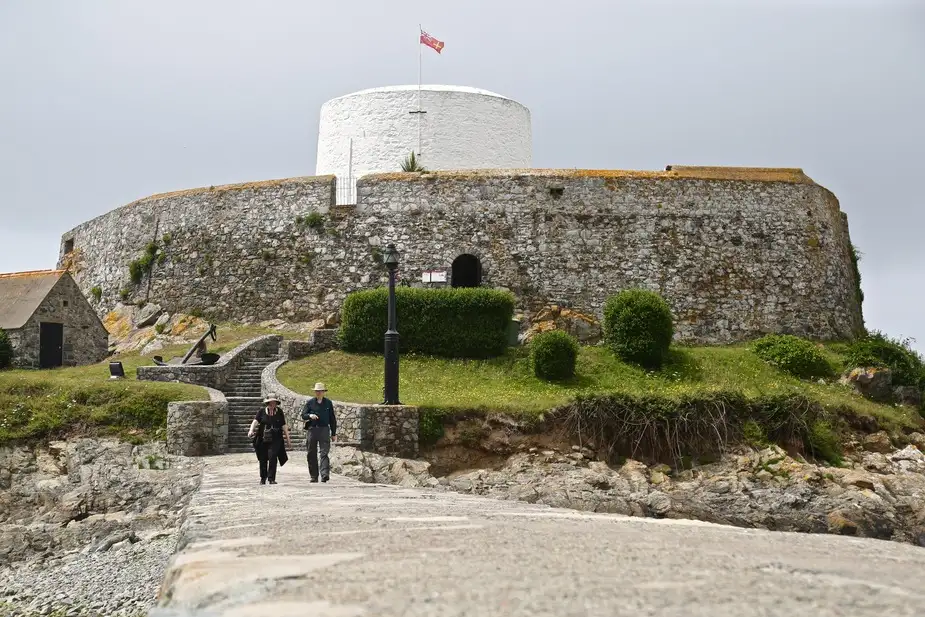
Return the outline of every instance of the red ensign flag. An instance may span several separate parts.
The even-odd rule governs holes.
[[[444,46],[444,42],[440,41],[422,30],[420,36],[420,42],[430,47],[440,54]]]

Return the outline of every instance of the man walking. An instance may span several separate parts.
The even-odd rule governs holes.
[[[311,482],[318,482],[320,472],[321,482],[328,482],[330,474],[329,450],[331,442],[336,440],[337,423],[332,402],[325,397],[326,389],[325,384],[318,382],[314,387],[315,396],[307,401],[301,413],[301,417],[304,422],[307,435],[307,457]],[[318,450],[320,450],[320,470],[319,469]]]

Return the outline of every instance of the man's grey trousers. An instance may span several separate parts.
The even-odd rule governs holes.
[[[323,427],[310,427],[307,441],[307,457],[310,476],[314,480],[318,480],[320,471],[320,476],[322,480],[328,479],[330,475],[330,468],[329,453],[331,441],[330,428],[323,425]],[[320,470],[318,456],[320,449]]]

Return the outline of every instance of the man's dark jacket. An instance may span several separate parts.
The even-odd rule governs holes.
[[[332,402],[324,396],[319,404],[317,398],[313,397],[306,402],[301,413],[301,418],[305,423],[305,430],[316,427],[330,427],[331,437],[336,437],[337,423]],[[312,420],[309,418],[310,414],[314,414],[318,416],[318,420]]]

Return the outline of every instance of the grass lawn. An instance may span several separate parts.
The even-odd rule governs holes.
[[[673,350],[671,361],[660,371],[651,373],[619,361],[604,347],[583,347],[579,355],[575,379],[562,383],[548,383],[534,377],[524,350],[510,350],[506,356],[489,360],[449,360],[407,355],[401,357],[400,397],[404,403],[450,411],[476,410],[534,416],[566,402],[578,394],[623,393],[637,396],[656,395],[672,398],[721,391],[741,392],[750,397],[800,393],[832,410],[849,410],[874,416],[889,426],[921,424],[916,410],[876,404],[837,384],[821,385],[798,380],[779,371],[762,361],[744,346],[725,347],[678,347]],[[314,355],[284,365],[279,374],[281,382],[294,391],[309,394],[315,381],[326,382],[332,398],[345,401],[374,403],[382,401],[383,359],[378,355],[362,355],[333,351]],[[829,349],[828,354],[837,362],[840,356]]]
[[[110,434],[137,441],[154,437],[166,427],[167,402],[183,400],[202,400],[208,397],[201,387],[185,384],[138,381],[135,374],[138,366],[153,365],[150,355],[162,355],[166,360],[185,354],[194,342],[170,346],[144,357],[137,353],[116,355],[110,359],[122,362],[126,375],[125,380],[109,380],[108,360],[98,364],[47,370],[0,370],[0,444],[12,441],[78,434]],[[277,332],[257,327],[218,325],[218,341],[208,340],[210,352],[223,353],[256,336]]]

